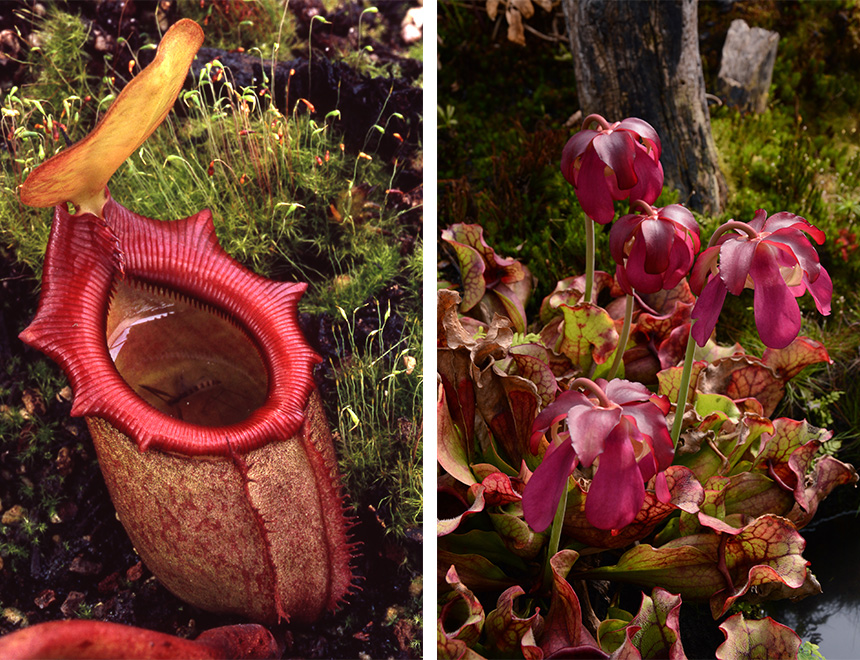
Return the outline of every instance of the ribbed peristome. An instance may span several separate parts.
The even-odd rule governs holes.
[[[41,298],[35,319],[19,338],[59,362],[74,389],[73,416],[101,417],[135,440],[142,451],[150,447],[188,455],[228,455],[250,451],[275,438],[291,437],[303,422],[303,409],[314,386],[311,369],[320,359],[304,339],[297,322],[297,303],[307,284],[276,282],[257,275],[231,258],[219,245],[210,211],[205,210],[182,220],[158,221],[131,212],[109,197],[104,209],[104,221],[92,214],[71,215],[60,205],[56,209],[44,267]],[[224,427],[210,427],[192,424],[159,412],[139,397],[117,371],[107,349],[105,334],[106,311],[115,279],[127,277],[180,294],[207,305],[235,319],[257,343],[268,372],[269,386],[266,402],[243,421]]]
[[[320,360],[302,336],[297,321],[297,302],[307,285],[275,282],[257,275],[237,263],[219,246],[210,211],[177,221],[158,221],[132,213],[108,197],[103,220],[92,214],[70,215],[65,208],[57,206],[44,267],[42,292],[36,318],[19,337],[61,364],[74,389],[73,415],[87,417],[105,479],[119,516],[141,557],[157,577],[179,597],[206,610],[233,613],[270,624],[282,619],[307,622],[340,605],[355,586],[350,564],[356,545],[350,541],[337,463],[325,414],[313,383],[312,366]],[[121,278],[199,303],[239,325],[258,348],[269,378],[265,403],[240,422],[223,426],[201,426],[164,414],[143,400],[120,375],[110,355],[106,332],[112,293]]]

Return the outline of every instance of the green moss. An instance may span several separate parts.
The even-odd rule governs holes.
[[[205,46],[227,50],[243,49],[248,52],[258,53],[266,59],[274,57],[285,58],[299,42],[293,21],[288,11],[287,4],[279,0],[243,0],[239,2],[206,2],[202,3],[198,0],[179,0],[179,13],[184,17],[194,20],[204,27],[206,34]]]
[[[375,330],[368,334],[363,346],[356,345],[356,310],[349,314],[340,308],[339,315],[343,322],[335,332],[342,354],[352,356],[336,367],[336,388],[338,396],[338,429],[341,467],[350,492],[363,494],[357,505],[370,506],[391,522],[388,532],[401,537],[422,521],[422,435],[421,398],[423,379],[423,364],[419,341],[421,322],[418,316],[407,317],[402,339],[391,344],[383,330]],[[376,306],[378,327],[384,329],[391,319],[390,310]]]
[[[31,49],[29,59],[33,71],[39,72],[34,83],[28,90],[28,98],[41,100],[44,107],[59,119],[63,108],[70,100],[77,101],[87,97],[100,98],[104,95],[105,81],[93,78],[87,70],[88,58],[84,47],[89,37],[89,29],[78,16],[62,11],[58,6],[51,6],[46,18],[37,25],[38,45]],[[91,104],[85,112],[91,120],[95,114],[95,107]]]

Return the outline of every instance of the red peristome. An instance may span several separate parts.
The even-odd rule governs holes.
[[[302,411],[314,386],[311,369],[320,359],[303,338],[297,322],[297,303],[307,285],[271,281],[249,271],[225,253],[218,243],[210,211],[206,210],[182,220],[163,222],[134,214],[110,198],[104,208],[106,223],[92,214],[70,215],[62,206],[57,206],[43,273],[43,290],[36,318],[19,336],[24,342],[46,353],[63,367],[75,392],[72,415],[103,418],[134,439],[142,450],[150,447],[191,455],[230,455],[231,451],[246,452],[274,438],[292,436],[302,423]],[[155,410],[140,398],[118,373],[106,347],[104,314],[116,280],[125,277],[177,292],[219,310],[235,319],[258,344],[269,375],[269,392],[265,403],[245,420],[227,427],[213,428],[188,423]]]
[[[150,659],[173,660],[261,659],[279,656],[278,646],[268,629],[256,624],[244,624],[220,627],[204,632],[194,641],[163,633],[115,623],[87,620],[65,620],[34,625],[0,638],[0,656],[6,660],[27,660],[51,658],[71,658],[94,660]]]
[[[90,214],[73,215],[57,206],[43,273],[43,290],[35,320],[19,337],[62,365],[75,392],[72,414],[86,416],[105,480],[120,518],[139,554],[160,581],[180,598],[209,611],[235,613],[260,622],[309,622],[340,605],[355,587],[351,563],[354,552],[330,431],[311,373],[319,358],[304,340],[297,322],[297,302],[307,285],[273,282],[251,272],[227,255],[217,241],[211,215],[207,210],[182,220],[162,222],[134,214],[109,198],[102,219]],[[176,399],[160,382],[131,377],[119,357],[127,349],[132,369],[147,368],[165,343],[168,357],[187,351],[190,339],[194,355],[216,364],[215,378],[227,378],[241,350],[258,356],[237,368],[257,364],[249,382],[258,383],[262,404],[219,426],[219,416],[189,421],[155,408],[140,395],[143,390]],[[124,327],[134,328],[141,319],[183,315],[190,308],[189,335],[178,339],[174,326],[164,326],[133,347],[107,339]],[[162,293],[166,301],[183,300],[183,311],[159,306]],[[241,329],[224,341],[218,324]],[[214,323],[194,316],[198,310],[211,311]],[[152,372],[135,372],[162,378],[161,365]],[[180,364],[178,378],[188,371]],[[170,364],[163,371],[173,378]]]

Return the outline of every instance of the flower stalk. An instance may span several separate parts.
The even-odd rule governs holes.
[[[614,379],[620,366],[629,339],[632,322],[632,316],[634,305],[634,296],[631,294],[626,294],[626,300],[625,311],[621,334],[619,340],[614,359],[607,377],[607,381]]]
[[[553,519],[544,570],[544,578],[543,583],[546,588],[552,587],[552,575],[551,560],[559,550],[560,540],[567,505],[568,493],[568,488],[565,486]]]
[[[586,235],[586,276],[584,296],[583,301],[591,304],[594,278],[595,262],[595,244],[594,221],[590,218],[586,217],[585,221]]]
[[[688,396],[690,382],[696,342],[690,330],[686,347],[681,379],[673,424],[671,431],[671,436],[673,447],[676,451],[678,443]]]
[[[747,224],[736,220],[729,220],[715,230],[711,238],[707,247],[710,248],[717,244],[717,240],[724,234],[732,230],[737,230],[746,234],[750,239],[754,239],[758,238],[758,233],[751,227]]]

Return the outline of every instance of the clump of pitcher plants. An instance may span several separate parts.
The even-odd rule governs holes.
[[[747,222],[733,220],[716,229],[707,246],[692,212],[678,204],[654,208],[663,184],[660,140],[652,126],[635,117],[612,123],[592,114],[564,148],[560,165],[587,216],[586,251],[593,251],[594,223],[612,224],[609,241],[615,276],[595,269],[593,254],[586,254],[586,273],[562,280],[541,304],[539,319],[524,318],[532,283],[526,266],[494,254],[478,226],[454,225],[441,234],[458,259],[462,275],[460,290],[442,289],[438,295],[439,618],[437,623],[440,657],[686,657],[678,619],[682,601],[705,603],[726,639],[716,651],[717,658],[746,658],[744,649],[763,647],[781,657],[796,657],[802,642],[793,630],[767,617],[753,618],[742,606],[780,598],[800,599],[822,590],[803,555],[805,542],[800,532],[812,519],[820,502],[838,485],[858,482],[856,470],[824,451],[831,434],[804,421],[773,416],[788,381],[809,365],[830,360],[825,346],[800,334],[801,316],[796,299],[809,292],[819,313],[829,315],[832,284],[809,238],[821,245],[826,236],[807,220],[788,211],[759,211]],[[760,355],[715,343],[714,332],[727,293],[739,295],[751,288],[756,326],[766,350]],[[626,612],[587,587],[599,579],[643,588],[639,612]],[[615,202],[629,201],[629,212],[615,221]]]

